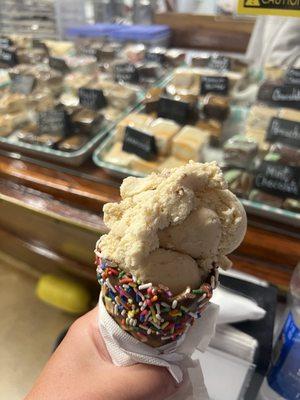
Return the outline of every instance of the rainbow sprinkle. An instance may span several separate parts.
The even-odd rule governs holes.
[[[199,289],[192,290],[188,287],[185,292],[174,297],[169,289],[163,285],[158,285],[157,287],[150,282],[143,283],[136,277],[122,270],[114,263],[100,257],[98,253],[96,258],[97,268],[97,278],[102,288],[103,300],[109,313],[119,322],[122,328],[140,340],[153,346],[160,346],[169,342],[176,340],[186,332],[193,323],[195,318],[200,318],[205,309],[208,302],[212,295],[212,292],[218,281],[218,267],[214,264],[206,280]]]

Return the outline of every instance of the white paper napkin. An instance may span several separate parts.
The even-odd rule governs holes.
[[[214,290],[213,299],[215,304],[219,305],[220,308],[217,320],[217,324],[225,324],[237,322],[247,320],[257,320],[263,318],[267,312],[263,308],[259,307],[256,302],[244,296],[239,295],[230,290],[220,287]]]
[[[199,361],[192,360],[191,356],[196,347],[204,353],[214,332],[217,315],[219,307],[213,303],[210,303],[200,319],[196,320],[185,336],[175,343],[171,343],[158,348],[153,348],[139,341],[129,334],[121,329],[106,310],[100,293],[98,312],[98,323],[100,331],[107,347],[109,353],[114,364],[120,366],[128,366],[137,363],[142,363],[155,365],[167,368],[170,373],[177,383],[182,383],[184,378],[184,383],[175,395],[169,398],[173,400],[207,400],[209,399],[203,378],[202,370]]]

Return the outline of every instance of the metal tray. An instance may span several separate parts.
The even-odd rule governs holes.
[[[66,152],[54,149],[46,148],[43,146],[21,142],[13,139],[0,137],[0,146],[5,149],[10,151],[22,153],[34,158],[36,157],[53,162],[58,162],[74,166],[78,166],[83,163],[96,147],[106,136],[111,129],[122,119],[129,113],[133,111],[140,103],[144,97],[144,93],[142,92],[137,94],[137,102],[120,113],[118,118],[113,122],[109,123],[102,127],[100,131],[78,150],[71,152]]]
[[[282,209],[270,206],[265,204],[244,199],[240,199],[246,210],[250,214],[260,216],[279,222],[288,224],[296,227],[300,227],[300,213],[297,213]],[[114,131],[111,131],[107,138],[103,142],[93,153],[93,160],[95,164],[103,169],[108,173],[119,178],[124,178],[129,176],[142,177],[147,175],[137,171],[126,168],[104,161],[105,154],[109,151],[112,146],[114,142]]]

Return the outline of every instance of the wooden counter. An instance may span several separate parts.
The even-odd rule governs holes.
[[[120,181],[110,177],[104,172],[89,163],[80,168],[81,172],[89,173],[94,181],[75,176],[73,172],[65,170],[61,172],[17,159],[0,156],[0,251],[8,254],[28,263],[33,267],[44,272],[54,273],[62,269],[95,283],[94,258],[93,251],[95,243],[99,236],[106,231],[101,215],[102,205],[109,201],[117,201],[119,197],[118,189]],[[286,290],[294,267],[300,259],[299,233],[296,229],[249,215],[249,224],[244,242],[231,257],[235,268],[270,281],[281,289]]]
[[[255,20],[243,17],[238,18],[229,16],[190,14],[169,12],[155,15],[155,23],[168,25],[172,32],[170,45],[173,47],[213,50],[217,51],[243,53],[246,51]]]

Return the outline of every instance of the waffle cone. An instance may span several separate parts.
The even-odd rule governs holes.
[[[101,291],[103,302],[109,314],[118,324],[121,328],[139,340],[153,347],[159,347],[177,340],[185,334],[196,318],[200,318],[213,294],[213,290],[216,286],[218,279],[218,267],[214,265],[204,281],[197,290],[193,290],[188,286],[185,291],[177,295],[173,295],[168,287],[160,284],[156,285],[142,282],[130,273],[126,273],[113,262],[97,257],[97,277],[101,287]]]

